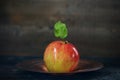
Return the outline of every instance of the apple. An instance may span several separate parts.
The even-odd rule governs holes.
[[[49,72],[62,73],[66,72],[70,72],[76,69],[77,66],[79,61],[79,54],[77,50],[74,45],[70,43],[65,41],[60,40],[58,41],[54,41],[49,44],[46,48],[44,54],[44,59],[45,65],[47,68]]]

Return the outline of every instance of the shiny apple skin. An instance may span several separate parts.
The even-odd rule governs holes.
[[[77,66],[79,61],[80,56],[79,58],[79,54],[76,48],[75,47],[75,46],[68,42],[60,41],[54,41],[50,43],[46,48],[44,54],[44,61],[47,68],[49,72],[56,72],[54,73],[58,72],[57,73],[69,72],[73,71]]]

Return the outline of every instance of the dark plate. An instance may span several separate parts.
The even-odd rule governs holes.
[[[43,61],[44,60],[37,59],[35,60],[33,60],[25,61],[21,63],[17,64],[17,67],[20,69],[28,71],[37,72],[41,73],[54,74],[69,74],[80,73],[94,71],[98,70],[102,68],[103,68],[103,64],[98,62],[87,60],[80,60],[78,65],[76,69],[74,71],[65,73],[58,73],[48,72],[48,71]]]

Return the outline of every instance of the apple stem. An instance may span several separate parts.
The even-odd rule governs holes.
[[[69,43],[67,42],[69,41],[65,41],[65,44]]]

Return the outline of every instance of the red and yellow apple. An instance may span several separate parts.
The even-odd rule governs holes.
[[[46,48],[44,54],[44,61],[47,68],[49,72],[61,73],[66,72],[70,72],[74,70],[77,66],[79,61],[79,54],[77,50],[74,45],[68,42],[62,41],[54,41],[50,43]]]

